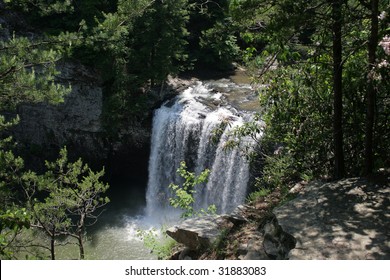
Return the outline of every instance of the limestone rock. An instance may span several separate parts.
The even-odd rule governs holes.
[[[183,244],[187,247],[192,250],[196,250],[202,248],[206,248],[212,245],[217,239],[223,229],[222,225],[225,221],[221,216],[215,215],[217,216],[208,216],[188,219],[179,224],[175,226],[170,228],[166,231],[168,235],[178,242]]]
[[[245,218],[243,214],[246,209],[247,208],[243,205],[239,205],[232,213],[225,215],[224,214],[225,219],[231,222],[236,226],[238,226],[248,222],[248,219]]]
[[[57,105],[51,105],[46,103],[34,104],[25,104],[19,107],[17,112],[20,116],[21,120],[19,124],[13,129],[13,135],[18,142],[26,144],[28,149],[34,146],[44,145],[46,149],[52,149],[56,150],[60,147],[64,145],[75,147],[82,152],[94,154],[97,150],[101,153],[106,152],[105,147],[105,142],[101,135],[103,130],[101,120],[103,103],[102,92],[102,88],[96,74],[81,65],[73,63],[65,63],[59,67],[61,72],[59,80],[62,84],[71,86],[72,90],[70,94],[65,97],[65,102]]]
[[[136,121],[129,122],[125,127],[119,130],[113,135],[107,132],[107,127],[103,125],[103,86],[98,74],[93,70],[75,62],[64,62],[57,67],[61,74],[57,78],[60,83],[67,86],[71,85],[71,92],[66,96],[63,103],[53,105],[45,103],[33,104],[24,104],[19,106],[16,113],[20,116],[20,123],[12,128],[11,133],[24,153],[28,155],[46,158],[56,156],[60,148],[66,145],[72,153],[89,161],[106,162],[108,159],[122,157],[126,160],[135,160],[139,165],[139,155],[144,156],[144,151],[149,149],[151,132],[149,127]]]
[[[359,178],[353,178],[325,184],[320,182],[312,183],[305,188],[304,193],[293,200],[274,210],[275,215],[281,228],[296,238],[297,244],[295,248],[289,252],[288,259],[390,259],[390,230],[389,226],[390,200],[390,187],[385,185],[380,187]]]

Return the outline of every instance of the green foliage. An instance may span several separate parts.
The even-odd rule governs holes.
[[[122,0],[118,2],[116,12],[103,13],[101,18],[97,18],[96,23],[92,24],[85,21],[81,22],[80,27],[85,35],[85,44],[76,50],[75,55],[83,59],[88,58],[88,63],[100,69],[105,86],[104,111],[104,122],[109,130],[115,133],[130,122],[135,120],[142,121],[148,114],[151,96],[149,92],[158,86],[158,91],[169,74],[176,74],[183,69],[183,64],[187,58],[185,51],[187,31],[186,26],[188,19],[187,4],[186,0],[175,1],[171,0],[165,1],[158,1],[146,0],[140,1]]]
[[[241,37],[247,47],[243,59],[251,70],[258,85],[260,105],[262,109],[261,118],[264,122],[264,128],[255,122],[237,131],[238,135],[256,135],[259,130],[263,132],[257,157],[253,163],[259,165],[261,170],[256,184],[259,189],[253,196],[261,195],[276,187],[283,188],[295,181],[322,177],[329,178],[333,172],[335,161],[334,122],[333,77],[333,68],[332,46],[333,42],[331,8],[328,2],[314,1],[269,1],[244,0],[230,2],[231,15],[242,28]],[[370,37],[371,30],[370,7],[364,5],[362,1],[343,1],[341,14],[343,18],[342,56],[343,82],[343,111],[342,122],[344,149],[347,174],[352,176],[361,175],[365,158],[364,148],[366,136],[367,83],[373,81],[377,99],[376,103],[374,133],[376,168],[388,166],[389,153],[382,147],[389,144],[388,134],[389,120],[383,116],[389,113],[388,99],[389,85],[388,81],[389,67],[378,62],[388,58],[377,45],[377,65],[369,66],[367,62],[368,52],[366,43]],[[389,19],[383,12],[379,22],[379,35],[382,39],[388,31]],[[379,11],[384,11],[389,8],[383,1],[379,1]]]
[[[55,83],[57,73],[56,62],[61,59],[68,47],[69,38],[65,35],[58,38],[37,38],[32,39],[14,34],[13,36],[0,42],[0,111],[15,109],[17,105],[23,102],[39,102],[46,101],[52,103],[57,103],[62,101],[65,94],[69,92],[70,88]],[[20,191],[20,185],[25,177],[35,177],[24,170],[24,161],[21,157],[15,156],[12,150],[14,146],[12,138],[7,136],[7,130],[12,126],[18,123],[18,117],[8,122],[5,117],[0,115],[0,130],[1,134],[0,145],[0,197],[1,201],[0,218],[1,227],[0,236],[1,244],[0,255],[6,258],[13,257],[15,241],[20,232],[27,228],[32,220],[31,204],[26,203],[26,199]],[[27,3],[27,1],[11,1],[20,4]],[[29,196],[28,192],[24,194]]]
[[[258,190],[251,192],[248,196],[247,200],[250,202],[258,200],[260,198],[262,198],[268,196],[271,192],[270,190],[263,187],[260,187]]]
[[[195,201],[194,195],[196,194],[196,187],[201,185],[207,182],[210,172],[211,171],[207,169],[203,171],[197,176],[193,173],[188,171],[185,162],[181,162],[178,170],[177,171],[180,176],[185,180],[182,186],[177,185],[172,183],[168,187],[173,191],[174,197],[169,199],[170,205],[174,207],[174,208],[178,208],[184,211],[181,215],[182,218],[186,218],[198,215],[215,214],[216,210],[215,205],[211,205],[206,209],[200,209],[198,210],[194,209],[194,205]]]
[[[203,57],[203,62],[209,65],[218,65],[218,68],[223,69],[228,68],[233,61],[237,58],[240,52],[239,47],[237,43],[237,39],[233,31],[231,31],[226,27],[232,25],[231,19],[226,19],[225,22],[217,22],[212,28],[202,31],[199,44],[201,48],[202,53],[204,53]]]
[[[55,45],[57,42],[51,39],[45,40],[37,40],[33,41],[24,37],[18,37],[14,36],[8,40],[0,41],[0,109],[14,109],[16,105],[22,102],[37,102],[46,101],[56,103],[63,101],[63,96],[70,91],[70,88],[55,83],[55,77],[59,73],[56,67],[56,62],[60,60],[65,49],[60,45]]]
[[[12,243],[15,238],[21,230],[30,228],[30,213],[28,213],[26,209],[22,208],[20,209],[9,209],[3,212],[3,210],[0,210],[0,257],[3,259],[13,259],[14,252],[12,249]]]
[[[226,128],[229,124],[229,122],[224,120],[216,128],[212,130],[209,137],[209,141],[213,143],[214,144],[218,144],[219,141]]]
[[[171,238],[166,234],[166,230],[163,226],[160,231],[164,234],[161,235],[156,229],[144,230],[139,229],[137,232],[137,236],[142,239],[145,247],[151,250],[151,252],[157,256],[159,260],[163,260],[168,258],[172,254],[172,250],[177,243]]]
[[[87,164],[84,164],[80,158],[74,162],[68,162],[67,151],[66,147],[61,149],[59,158],[54,162],[46,162],[47,171],[44,176],[45,181],[41,189],[47,191],[52,195],[53,193],[61,199],[65,199],[67,201],[69,209],[71,213],[80,211],[86,213],[90,213],[100,206],[109,202],[107,197],[102,196],[110,186],[100,181],[102,176],[104,175],[104,169],[98,172],[92,171]],[[76,210],[71,210],[72,208],[76,208]]]
[[[13,246],[16,238],[20,233],[22,231],[30,227],[31,213],[24,207],[18,204],[20,199],[20,195],[17,190],[17,187],[20,181],[20,177],[23,173],[24,166],[24,162],[22,158],[15,156],[11,149],[13,148],[14,144],[11,137],[7,137],[5,138],[0,138],[0,222],[0,258],[5,259],[13,259],[14,257],[15,251]],[[0,135],[4,135],[9,128],[18,123],[19,119],[17,118],[10,121],[6,121],[4,116],[0,116]]]
[[[86,227],[93,225],[99,217],[98,209],[108,203],[109,199],[102,194],[108,189],[108,185],[101,182],[104,171],[94,172],[80,160],[73,163],[68,162],[66,148],[62,149],[59,158],[54,162],[47,162],[48,171],[42,175],[38,175],[34,172],[24,170],[24,162],[22,158],[14,156],[13,152],[5,149],[4,141],[2,139],[0,153],[0,193],[2,204],[0,210],[0,255],[5,258],[12,258],[17,250],[23,250],[23,246],[34,246],[34,244],[20,245],[16,248],[14,244],[18,239],[18,235],[31,226],[31,229],[37,229],[41,231],[54,241],[59,237],[71,236],[77,239],[82,247]],[[55,243],[52,243],[51,251],[52,259],[55,258],[54,249]],[[83,258],[81,252],[79,258]]]
[[[11,137],[7,137],[9,128],[18,123],[18,117],[10,121],[1,115],[0,120],[0,192],[1,205],[0,210],[0,222],[1,226],[0,237],[0,255],[9,258],[14,257],[13,253],[16,249],[15,244],[20,233],[30,226],[32,231],[38,229],[45,233],[51,239],[51,257],[55,259],[54,248],[58,236],[70,236],[79,240],[80,258],[84,257],[83,240],[86,227],[95,223],[99,215],[96,211],[110,201],[103,195],[109,186],[101,182],[104,171],[94,172],[85,164],[80,159],[72,164],[68,162],[66,149],[61,149],[60,156],[56,162],[46,162],[47,171],[43,176],[24,169],[24,160],[13,153],[14,144]],[[20,103],[29,102],[47,102],[55,104],[63,101],[65,95],[70,92],[70,87],[57,84],[58,69],[57,62],[70,54],[73,47],[85,42],[80,33],[61,32],[58,36],[45,36],[37,34],[27,37],[22,35],[16,30],[10,30],[12,37],[3,39],[0,43],[0,110],[14,110]],[[42,17],[49,17],[54,13],[61,14],[72,12],[71,1],[16,1],[6,1],[7,8],[16,6],[31,14],[38,13]],[[20,248],[36,244],[18,245]]]
[[[54,241],[59,237],[64,237],[69,236],[74,238],[78,241],[80,249],[80,259],[84,258],[84,251],[83,244],[86,227],[93,225],[99,217],[98,210],[108,203],[109,199],[104,194],[110,186],[101,182],[101,178],[104,174],[104,169],[98,172],[94,172],[80,159],[74,162],[68,162],[67,149],[63,147],[57,160],[53,162],[46,162],[47,171],[42,175],[38,175],[30,171],[24,173],[21,179],[28,207],[33,216],[31,222],[33,227],[40,230]],[[52,259],[55,259],[54,248],[52,244],[51,251]]]
[[[138,18],[134,24],[134,32],[143,31],[130,38],[129,42],[133,52],[129,57],[130,74],[137,76],[137,80],[144,81],[149,81],[151,86],[158,84],[165,80],[168,74],[173,73],[177,73],[180,68],[178,62],[186,60],[187,56],[184,51],[184,49],[187,43],[185,39],[188,34],[186,27],[188,21],[187,0],[168,0],[164,1],[154,1],[141,17]]]
[[[10,4],[12,8],[18,7],[27,12],[36,11],[41,15],[45,15],[60,14],[66,12],[73,11],[72,0],[61,0],[57,1],[45,0],[4,0],[4,4]]]
[[[268,83],[264,86],[259,87],[259,99],[262,113],[253,120],[233,130],[233,135],[239,141],[244,137],[251,137],[258,143],[259,148],[245,153],[250,160],[254,169],[258,170],[257,178],[254,186],[256,190],[253,197],[261,196],[275,188],[284,188],[292,182],[317,176],[322,176],[331,173],[332,164],[331,139],[332,109],[330,81],[323,78],[329,73],[317,64],[319,59],[322,62],[328,61],[328,57],[324,56],[308,64],[290,65],[276,68],[263,74],[260,80]],[[237,143],[231,142],[234,147]]]
[[[213,241],[212,247],[211,249],[217,254],[218,258],[224,258],[226,253],[226,244],[229,231],[228,229],[223,229],[219,234],[214,242]]]
[[[229,1],[222,0],[208,1],[191,0],[189,8],[190,16],[188,27],[189,34],[188,38],[189,48],[189,59],[196,67],[217,70],[225,70],[231,68],[231,63],[239,58],[240,51],[237,40],[238,29],[230,15],[229,6]]]

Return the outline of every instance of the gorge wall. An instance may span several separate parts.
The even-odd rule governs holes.
[[[127,124],[113,134],[108,132],[103,117],[104,113],[104,101],[103,88],[98,73],[80,64],[73,62],[59,64],[61,75],[57,78],[61,84],[70,85],[72,90],[70,94],[66,96],[64,102],[56,105],[44,103],[34,104],[24,104],[18,107],[16,113],[20,118],[20,122],[12,129],[12,135],[17,142],[20,153],[34,165],[42,163],[44,159],[51,159],[56,157],[60,148],[66,145],[71,158],[81,157],[89,163],[98,167],[104,164],[117,173],[128,171],[137,167],[146,171],[150,142],[150,120],[146,116],[143,122],[134,121]]]

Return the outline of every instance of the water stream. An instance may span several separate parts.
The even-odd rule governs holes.
[[[234,93],[241,97],[246,92],[250,92],[250,86],[240,86],[224,80],[206,83],[200,82],[190,87],[174,99],[164,104],[155,111],[153,122],[152,142],[149,166],[149,179],[146,197],[148,216],[158,216],[166,210],[170,211],[168,199],[173,195],[168,187],[169,183],[181,184],[183,180],[176,171],[179,167],[181,161],[185,161],[190,171],[198,174],[206,168],[211,170],[208,182],[205,186],[200,186],[196,195],[196,208],[205,208],[209,205],[214,204],[220,214],[232,211],[235,207],[244,202],[247,192],[248,181],[250,176],[249,164],[242,152],[242,147],[254,145],[249,138],[242,140],[239,147],[226,148],[230,141],[235,139],[232,133],[234,129],[250,119],[251,115],[234,107],[228,99]]]

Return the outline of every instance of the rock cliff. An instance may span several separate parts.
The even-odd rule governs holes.
[[[60,83],[71,86],[71,93],[65,97],[65,102],[57,105],[51,105],[46,103],[32,104],[24,104],[19,106],[16,113],[20,116],[20,123],[14,127],[12,134],[25,158],[30,158],[30,162],[36,159],[40,160],[56,156],[60,148],[66,145],[72,157],[83,157],[86,161],[100,165],[113,158],[118,159],[138,161],[137,166],[144,157],[148,157],[150,130],[146,120],[146,125],[135,122],[130,124],[113,136],[108,134],[103,124],[103,88],[98,74],[82,65],[74,62],[68,62],[58,65],[61,74],[58,78]]]

